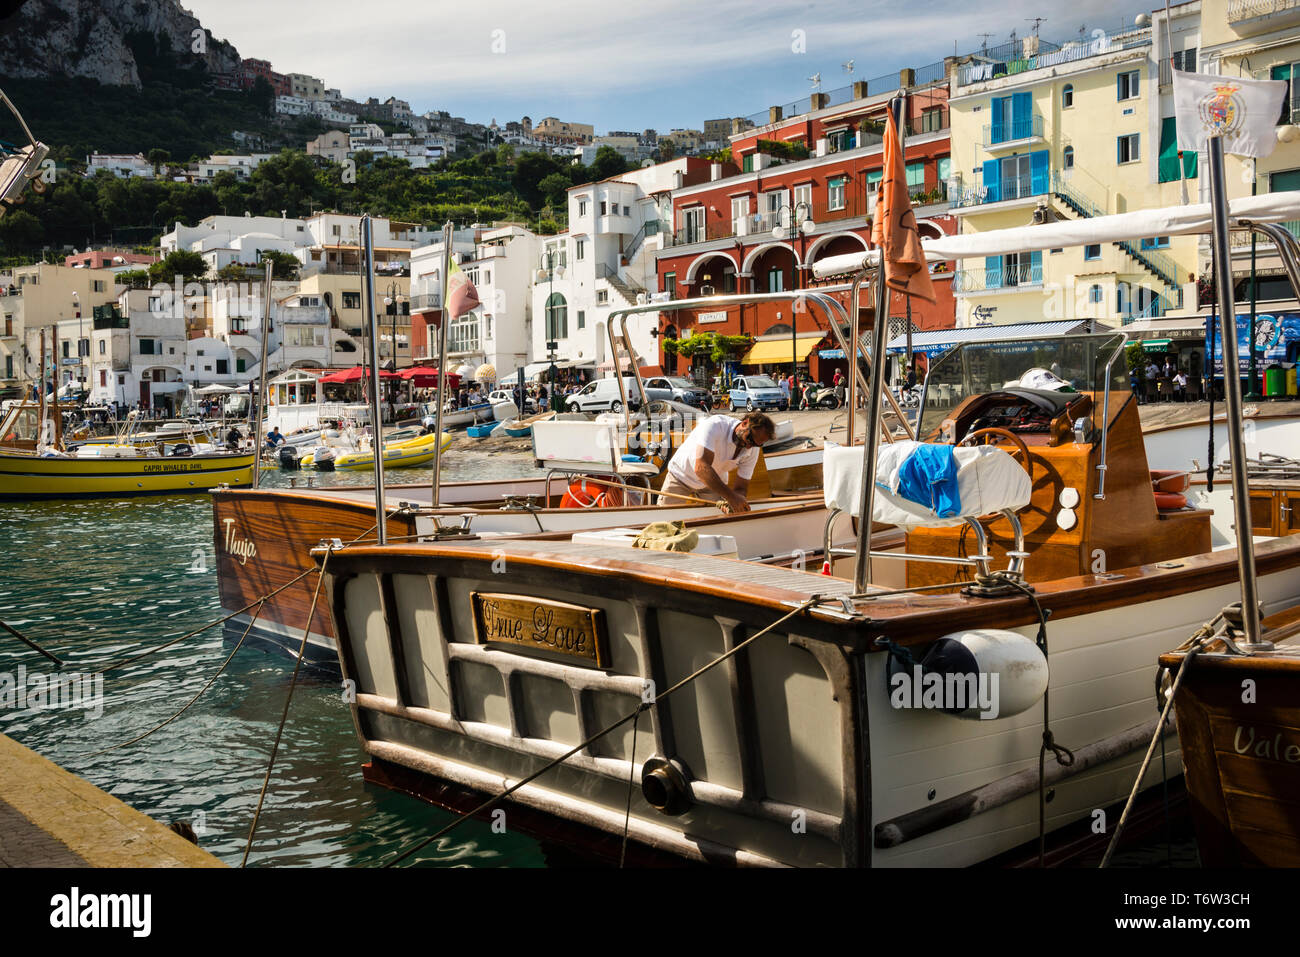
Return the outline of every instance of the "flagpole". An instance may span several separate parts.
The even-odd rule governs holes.
[[[1213,225],[1215,283],[1222,327],[1225,400],[1227,405],[1227,427],[1232,473],[1233,503],[1242,603],[1242,626],[1248,646],[1260,646],[1262,637],[1255,559],[1253,551],[1252,526],[1245,445],[1242,427],[1242,400],[1236,320],[1232,289],[1223,139],[1216,135],[1208,138]]]
[[[889,293],[886,283],[886,241],[879,245],[880,250],[873,329],[873,345],[869,361],[870,378],[868,387],[866,419],[863,453],[861,505],[858,528],[858,545],[855,562],[854,579],[854,591],[860,593],[868,586],[870,563],[870,545],[878,451],[881,429],[881,398],[884,380],[884,357],[887,334],[887,320],[886,315]],[[890,101],[888,109],[897,116],[896,109],[901,100],[895,98]],[[890,170],[886,169],[881,184],[890,179]],[[886,208],[892,211],[892,199]],[[899,131],[895,121],[895,135]],[[857,342],[852,345],[856,353]],[[878,202],[877,215],[881,212]]]
[[[449,318],[448,310],[449,284],[452,250],[453,223],[449,220],[444,224],[443,231],[444,250],[441,279],[440,321],[437,328],[438,350],[438,377],[435,413],[435,433],[431,503],[436,509],[440,503],[441,436],[446,377],[446,343]]]
[[[372,450],[374,457],[374,471],[377,531],[377,544],[385,546],[387,529],[385,484],[384,479],[380,385],[378,373],[378,336],[376,312],[373,251],[373,227],[370,215],[364,214],[361,223],[365,262],[364,273],[365,299],[370,347],[370,364],[365,368],[370,378],[369,389],[370,414],[372,421]]]
[[[273,262],[269,259],[263,259],[264,285],[263,291],[264,313],[262,328],[261,357],[259,371],[258,397],[254,406],[254,489],[260,487],[262,443],[262,432],[263,416],[268,413],[267,396],[267,368],[269,344],[273,274]]]

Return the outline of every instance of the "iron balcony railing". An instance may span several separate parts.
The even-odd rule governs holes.
[[[441,308],[441,298],[440,293],[435,292],[410,296],[410,311],[416,311]]]
[[[1006,290],[1028,287],[1040,287],[1043,282],[1042,263],[1022,263],[1008,264],[1004,260],[1000,266],[961,270],[953,274],[953,290],[957,293],[984,292]]]
[[[1074,41],[1058,46],[1038,40],[1038,52],[1029,56],[1024,56],[1022,43],[1015,43],[979,53],[979,61],[964,67],[958,72],[958,87],[1076,61],[1099,55],[1120,52],[1151,43],[1151,30],[1147,28],[1109,34],[1097,29],[1089,39]]]
[[[1035,112],[1028,115],[1019,115],[1007,120],[990,124],[983,127],[983,146],[987,149],[1005,143],[1044,137],[1044,121],[1042,115]]]
[[[1233,22],[1264,17],[1294,9],[1300,6],[1300,0],[1230,0],[1227,13],[1227,21]]]
[[[1044,177],[1037,185],[1033,182],[1034,178],[1030,173],[1001,179],[995,191],[983,186],[972,186],[959,189],[952,198],[952,204],[957,207],[971,207],[989,203],[1023,199],[1038,195],[1047,195],[1046,182],[1048,178]]]

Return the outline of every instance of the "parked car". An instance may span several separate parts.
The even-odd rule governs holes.
[[[741,408],[751,411],[759,409],[787,409],[789,402],[784,392],[774,380],[765,375],[747,375],[736,377],[728,394],[729,410],[735,411]]]
[[[648,395],[652,398],[660,398],[659,392],[666,398],[707,411],[712,406],[711,397],[707,390],[682,377],[653,377],[645,381]]]
[[[593,381],[576,394],[567,397],[565,405],[568,410],[586,412],[622,411],[623,401],[617,379],[610,377]],[[673,400],[671,389],[664,388],[652,388],[647,384],[646,389],[647,397],[652,400]],[[625,376],[623,386],[626,393],[633,404],[639,403],[635,381],[632,376]]]
[[[489,398],[489,403],[506,402],[515,402],[515,394],[513,390],[498,389],[490,393]],[[537,411],[536,400],[524,394],[523,399],[524,407],[520,410],[521,414],[535,412]]]

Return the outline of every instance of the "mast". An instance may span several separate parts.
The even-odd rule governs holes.
[[[44,443],[46,431],[45,365],[46,357],[46,330],[42,328],[40,334],[40,350],[38,364],[38,376],[37,380],[38,396],[38,414],[39,420],[38,433],[36,437],[36,448],[38,452]]]
[[[440,482],[442,422],[446,376],[446,349],[448,316],[449,275],[451,267],[453,224],[450,220],[444,224],[443,231],[444,250],[441,279],[440,319],[437,330],[438,343],[437,362],[438,378],[435,411],[435,433],[431,504],[436,509],[440,504]]]
[[[370,215],[364,214],[361,221],[363,250],[365,259],[364,284],[370,348],[369,365],[365,368],[369,378],[369,400],[372,423],[372,449],[374,457],[377,534],[377,544],[386,545],[385,492],[382,455],[383,451],[380,388],[378,373],[378,333],[376,320],[372,222]]]
[[[1259,646],[1262,640],[1257,579],[1253,543],[1246,455],[1242,424],[1242,398],[1238,352],[1237,328],[1232,289],[1223,141],[1220,135],[1208,137],[1213,233],[1215,282],[1222,328],[1225,399],[1227,406],[1227,429],[1230,454],[1234,520],[1236,532],[1242,603],[1242,623],[1247,646]]]
[[[52,427],[51,443],[56,447],[61,447],[61,415],[58,400],[59,383],[58,378],[59,365],[57,323],[51,327],[51,353],[53,369],[52,375],[53,385],[51,397],[52,409],[51,415]]]
[[[259,369],[259,387],[253,411],[255,436],[254,447],[254,490],[260,486],[262,429],[263,417],[267,412],[266,397],[267,367],[271,312],[271,294],[273,274],[273,265],[271,259],[264,259],[264,315],[262,327],[261,359]]]

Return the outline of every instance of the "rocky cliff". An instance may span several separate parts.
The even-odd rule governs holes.
[[[105,85],[141,87],[141,76],[150,65],[141,62],[141,56],[165,56],[177,67],[195,66],[213,73],[234,72],[241,60],[232,44],[216,39],[176,0],[28,0],[0,26],[0,75],[19,78],[86,77]]]

